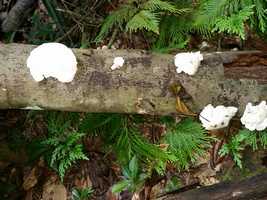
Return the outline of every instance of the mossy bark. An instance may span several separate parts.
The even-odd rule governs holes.
[[[248,102],[256,102],[266,99],[267,95],[267,58],[263,52],[236,52],[214,53],[204,54],[204,59],[196,75],[190,76],[183,74],[176,74],[173,55],[169,55],[155,54],[140,50],[108,50],[74,49],[74,52],[78,60],[78,70],[74,80],[69,83],[62,83],[52,78],[38,82],[34,81],[26,65],[26,61],[30,51],[36,46],[20,44],[0,44],[0,109],[26,108],[25,107],[36,109],[37,108],[67,111],[96,112],[136,113],[159,114],[163,115],[175,113],[175,97],[169,89],[172,84],[179,84],[184,88],[184,92],[181,93],[181,97],[192,111],[197,112],[210,103],[214,105],[222,104],[236,106],[243,109]],[[112,71],[110,68],[115,56],[122,56],[125,60],[124,66],[120,69]],[[249,57],[253,57],[254,63],[249,62]]]

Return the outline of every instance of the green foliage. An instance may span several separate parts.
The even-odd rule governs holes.
[[[71,121],[67,120],[67,116],[61,113],[57,112],[52,112],[47,115],[48,136],[41,144],[48,150],[46,153],[46,157],[48,161],[50,167],[56,170],[59,174],[61,180],[63,180],[66,170],[74,164],[78,160],[88,160],[87,156],[83,153],[83,146],[80,142],[81,138],[86,134],[72,130]],[[73,117],[72,120],[73,122]]]
[[[248,136],[248,131],[246,130],[242,130],[244,131],[240,131],[238,134],[234,135],[228,143],[223,145],[224,146],[220,149],[219,154],[222,156],[231,155],[233,158],[238,167],[242,168],[242,162],[241,160],[242,156],[241,151],[244,150],[245,146],[245,140],[246,140]]]
[[[30,30],[27,34],[26,36],[29,42],[29,43],[37,45],[39,45],[46,42],[54,41],[58,35],[55,31],[53,27],[54,23],[46,23],[42,21],[40,14],[39,14],[36,10],[31,18],[31,21],[32,25]]]
[[[176,190],[177,190],[182,187],[182,181],[177,177],[175,176],[173,177],[167,181],[166,185],[164,189],[166,190],[164,191],[168,193]]]
[[[212,32],[224,32],[237,35],[244,39],[245,39],[245,23],[249,23],[253,27],[260,30],[261,32],[265,32],[266,27],[267,23],[266,18],[267,16],[266,11],[267,5],[266,1],[262,0],[202,0],[198,12],[198,17],[196,21],[196,24],[211,28]]]
[[[260,144],[262,148],[266,149],[267,139],[267,134],[265,131],[259,132],[250,131],[246,129],[242,129],[236,135],[232,136],[228,143],[224,144],[219,153],[222,156],[230,155],[234,158],[233,159],[239,168],[242,168],[242,150],[244,150],[246,146],[251,146],[254,151],[259,149],[259,144]]]
[[[195,4],[191,1],[184,1],[180,0],[172,1],[155,0],[139,1],[135,0],[131,1],[129,0],[114,11],[104,20],[99,34],[96,39],[97,43],[101,41],[111,32],[115,29],[128,32],[145,31],[155,33],[152,37],[149,35],[151,43],[153,42],[152,48],[154,51],[165,52],[181,48],[185,48],[192,34],[198,34],[209,38],[212,34],[217,33],[236,35],[243,39],[246,37],[246,25],[248,24],[258,32],[265,33],[267,24],[267,15],[266,11],[267,7],[267,2],[264,0],[203,0]]]
[[[157,34],[159,34],[159,20],[156,14],[151,12],[147,10],[143,10],[138,13],[127,23],[126,27],[126,31],[135,32],[138,30],[140,30],[144,29],[148,31],[151,31]]]
[[[171,3],[167,1],[159,0],[145,0],[147,1],[128,0],[128,1],[110,14],[104,21],[99,34],[96,39],[97,42],[99,42],[105,38],[110,32],[114,27],[118,28],[123,31],[135,32],[139,30],[143,30],[150,31],[156,34],[159,34],[159,24],[161,16],[164,16],[165,13],[179,14],[183,13],[187,11],[186,9],[178,9]]]
[[[230,16],[223,16],[215,20],[215,24],[213,30],[211,31],[221,32],[225,32],[231,34],[237,35],[241,37],[243,39],[245,39],[245,28],[244,30],[245,25],[244,23],[253,13],[253,7],[255,6],[249,6],[251,7],[246,7],[238,12],[237,14],[233,14]]]
[[[145,138],[141,135],[134,120],[131,116],[116,114],[87,114],[87,115],[80,125],[81,130],[90,134],[94,135],[98,135],[102,137],[106,144],[110,149],[116,153],[118,161],[123,165],[127,164],[134,156],[146,163],[154,163],[154,166],[159,173],[163,172],[165,167],[164,163],[168,161],[173,161],[174,157],[164,150],[160,149],[157,145],[151,143]]]
[[[155,51],[164,53],[172,50],[185,48],[189,40],[189,34],[192,30],[192,25],[190,22],[191,18],[187,14],[183,16],[179,16],[167,15],[162,18],[159,29],[160,33],[157,39],[152,48]]]
[[[123,168],[122,173],[123,171],[123,178],[125,179],[115,184],[112,188],[112,192],[115,193],[119,193],[127,189],[131,192],[135,192],[140,190],[143,186],[147,177],[147,175],[140,170],[141,168],[138,163],[138,161],[136,157],[134,156],[130,161],[128,166]]]
[[[191,119],[186,119],[181,122],[177,124],[171,126],[167,132],[164,138],[165,143],[169,145],[168,149],[176,158],[178,167],[182,169],[188,168],[190,163],[193,163],[196,159],[204,153],[206,148],[210,147],[210,142],[212,138],[206,135],[205,131],[200,124],[196,122]]]
[[[92,188],[88,187],[89,188],[74,188],[72,191],[72,200],[89,200],[91,196],[94,191]]]

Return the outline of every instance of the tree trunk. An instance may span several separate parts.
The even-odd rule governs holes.
[[[170,193],[159,198],[156,200],[254,200],[258,200],[262,199],[263,200],[267,198],[267,172],[241,181],[231,182],[224,182],[210,186],[204,187],[197,189],[195,189],[180,193]]]
[[[245,106],[248,102],[255,102],[266,99],[267,95],[267,54],[260,52],[234,52],[214,53],[204,54],[204,59],[196,75],[190,76],[183,73],[178,75],[175,70],[173,55],[154,54],[139,50],[109,50],[73,49],[78,61],[78,70],[74,80],[69,83],[62,83],[52,78],[38,82],[34,81],[26,65],[26,60],[30,52],[35,46],[20,44],[0,44],[0,109],[22,108],[39,109],[48,109],[68,111],[97,112],[136,113],[159,114],[163,115],[170,114],[175,112],[175,97],[169,89],[172,84],[180,84],[185,90],[180,94],[182,99],[192,111],[199,112],[202,108],[208,104],[218,105],[219,104],[236,106],[243,110]],[[125,60],[124,66],[120,69],[112,71],[110,68],[115,56],[122,56]]]

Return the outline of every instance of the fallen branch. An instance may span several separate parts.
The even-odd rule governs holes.
[[[254,102],[266,99],[267,95],[266,89],[267,83],[267,54],[260,52],[230,52],[205,54],[204,59],[196,75],[190,76],[183,74],[179,74],[175,73],[174,59],[173,55],[151,54],[147,52],[138,50],[107,50],[75,49],[74,52],[78,60],[78,71],[74,80],[70,83],[61,83],[54,79],[50,78],[39,83],[34,81],[26,65],[26,60],[34,46],[19,44],[0,44],[0,109],[24,108],[39,109],[37,108],[70,111],[97,112],[136,113],[161,114],[161,115],[170,114],[175,112],[175,97],[169,89],[174,84],[180,84],[185,90],[179,94],[181,98],[193,112],[197,112],[209,103],[216,105],[220,104],[236,106],[243,109],[248,102]],[[125,60],[125,64],[121,69],[112,71],[110,68],[113,62],[114,56],[122,56]]]
[[[179,193],[170,193],[161,197],[157,198],[157,200],[245,200],[258,199],[256,200],[262,199],[266,199],[267,195],[267,172],[250,178],[245,179],[241,181],[229,182],[224,182],[210,186],[204,187],[197,189],[189,190],[185,192]]]

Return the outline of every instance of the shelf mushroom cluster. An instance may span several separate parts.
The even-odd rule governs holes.
[[[226,107],[222,105],[220,105],[216,107],[214,107],[210,104],[209,104],[202,110],[199,116],[199,118],[201,122],[203,127],[207,130],[214,130],[223,128],[228,126],[230,121],[235,115],[236,114],[238,109],[235,107]],[[245,127],[251,131],[261,131],[267,128],[267,108],[266,101],[263,101],[257,105],[253,106],[252,103],[248,103],[246,106],[243,116],[241,118],[241,122]]]
[[[199,120],[201,121],[203,127],[207,130],[214,130],[224,128],[228,126],[230,121],[236,114],[238,109],[232,106],[228,107],[221,105],[214,107],[210,104],[203,109],[199,116]],[[261,131],[267,128],[267,108],[266,101],[263,101],[259,104],[254,106],[250,103],[247,104],[243,115],[241,118],[241,122],[245,127],[251,131]],[[183,72],[189,75],[195,75],[199,67],[201,62],[203,59],[203,55],[199,51],[194,53],[193,52],[185,53],[179,53],[175,55],[174,62],[175,66],[177,67],[176,72],[179,73]]]

